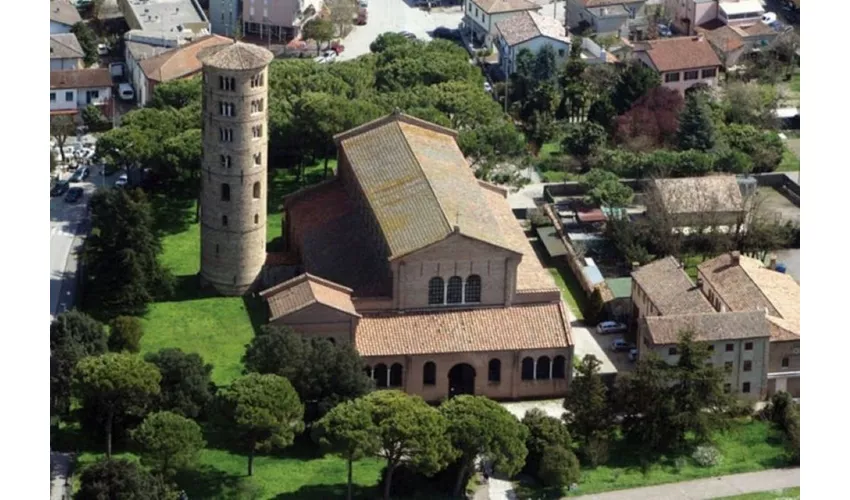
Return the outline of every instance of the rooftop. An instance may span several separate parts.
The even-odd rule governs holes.
[[[595,7],[618,6],[620,5],[639,2],[644,0],[579,0],[585,7],[590,8]]]
[[[652,63],[659,72],[678,71],[695,68],[720,66],[721,62],[707,40],[696,37],[677,37],[661,40],[649,41],[635,47],[636,51],[645,51]]]
[[[50,89],[66,89],[97,88],[112,87],[112,80],[108,68],[90,68],[86,69],[57,71],[50,72]]]
[[[268,301],[271,321],[284,317],[315,304],[320,304],[354,316],[360,316],[356,311],[351,300],[351,294],[352,290],[321,278],[306,273],[261,292],[260,295]]]
[[[125,47],[129,52],[131,57],[138,62],[148,58],[162,54],[172,49],[171,48],[150,45],[145,43],[127,40],[125,38]]]
[[[480,9],[485,13],[489,14],[528,10],[538,10],[542,8],[541,6],[534,3],[529,0],[470,0]]]
[[[356,350],[363,356],[384,356],[542,349],[565,348],[571,344],[567,315],[562,302],[506,307],[447,311],[364,316],[359,322],[355,335]]]
[[[179,31],[185,29],[196,32],[194,25],[205,24],[207,30],[209,22],[195,0],[125,0],[129,6],[139,23],[138,29],[170,30],[173,28]],[[135,28],[129,20],[130,28]]]
[[[139,64],[146,77],[151,80],[159,82],[165,82],[184,77],[196,73],[203,68],[198,56],[203,49],[232,43],[232,39],[227,38],[216,35],[209,35],[180,47],[168,50],[157,55],[141,60]]]
[[[50,5],[50,21],[69,26],[72,26],[78,22],[83,21],[76,7],[69,0],[51,0]]]
[[[737,0],[731,1],[728,0],[719,2],[719,7],[728,15],[734,15],[751,13],[755,16],[759,16],[765,12],[764,8],[759,0]]]
[[[757,310],[766,312],[770,321],[780,330],[784,330],[787,335],[800,337],[800,286],[790,275],[767,268],[759,260],[738,254],[726,253],[698,265],[699,274],[712,286],[719,297],[733,311],[746,311]]]
[[[648,317],[644,318],[649,336],[653,343],[657,345],[676,344],[680,334],[686,331],[693,332],[696,341],[715,341],[770,337],[770,330],[763,311],[748,311],[746,312],[708,313],[698,314],[683,314],[664,316]]]
[[[374,215],[387,246],[390,261],[445,239],[454,232],[511,251],[502,234],[494,230],[496,221],[491,211],[480,209],[487,204],[485,196],[456,142],[456,132],[400,113],[394,113],[334,137]]]
[[[510,47],[540,36],[546,37],[566,43],[570,40],[563,25],[559,21],[554,18],[542,15],[533,11],[523,11],[514,15],[507,19],[497,22],[496,27]]]
[[[210,47],[198,54],[198,58],[206,66],[227,70],[241,70],[260,69],[268,65],[274,58],[274,54],[265,48],[255,45],[236,41],[231,39],[227,39],[232,43],[226,44],[221,44]]]
[[[632,272],[632,278],[639,285],[650,301],[659,311],[659,315],[670,315],[714,313],[714,309],[699,289],[694,284],[687,275],[676,259],[668,256],[645,265]]]
[[[74,33],[63,33],[59,34],[50,34],[50,55],[51,59],[79,58],[83,58],[85,54]]]
[[[673,214],[686,214],[712,212],[735,212],[743,210],[744,205],[737,179],[734,175],[715,175],[700,177],[661,179],[655,179],[654,184],[660,194],[662,204],[667,212]]]

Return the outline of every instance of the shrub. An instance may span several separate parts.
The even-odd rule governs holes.
[[[727,410],[727,414],[730,418],[734,418],[753,417],[753,407],[749,402],[741,400],[736,400],[731,404]]]
[[[537,474],[546,486],[559,487],[567,486],[578,482],[581,474],[578,459],[572,451],[561,446],[554,445],[547,447],[544,451]]]
[[[109,350],[113,352],[119,352],[126,351],[134,353],[138,353],[140,349],[140,341],[143,335],[143,329],[141,323],[138,318],[130,316],[118,316],[110,322],[110,333],[108,341]]]
[[[608,461],[609,455],[609,439],[607,435],[597,433],[590,437],[582,450],[582,454],[591,467],[595,467]]]
[[[527,452],[525,472],[533,475],[537,474],[546,449],[552,446],[557,446],[567,449],[571,449],[571,438],[566,426],[560,419],[548,416],[542,410],[535,408],[528,411],[522,420],[523,424],[528,428],[529,432],[526,442]]]
[[[693,452],[692,458],[700,467],[713,467],[722,464],[722,456],[718,449],[712,446],[700,446]]]
[[[551,221],[545,214],[541,209],[529,209],[527,213],[528,219],[532,226],[532,228],[543,227],[552,225]]]

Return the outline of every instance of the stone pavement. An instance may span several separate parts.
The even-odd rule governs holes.
[[[800,486],[800,468],[791,469],[775,469],[758,472],[715,477],[711,478],[646,487],[573,497],[567,498],[579,498],[587,500],[706,500],[757,492],[778,490]]]
[[[73,456],[67,453],[51,452],[50,456],[51,474],[51,493],[50,500],[65,500],[70,499],[71,489],[66,487],[66,481],[70,474],[73,461]]]

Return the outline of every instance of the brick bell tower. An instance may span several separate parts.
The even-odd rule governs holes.
[[[268,66],[274,57],[271,52],[259,46],[234,42],[204,49],[197,55],[203,66],[202,147],[200,220],[201,259],[200,274],[202,284],[211,286],[225,296],[240,296],[252,290],[262,270],[266,256],[268,117]]]

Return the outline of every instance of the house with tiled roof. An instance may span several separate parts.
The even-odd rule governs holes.
[[[692,37],[677,37],[643,42],[635,44],[633,56],[647,66],[659,74],[662,86],[675,90],[683,94],[694,85],[703,84],[712,87],[717,86],[718,76],[722,63],[710,44],[702,34]]]
[[[703,34],[717,54],[726,69],[737,65],[742,61],[742,57],[755,52],[768,49],[775,41],[779,39],[783,32],[761,22],[744,26],[736,25],[725,25],[715,28],[699,26],[696,31]]]
[[[687,233],[709,229],[715,229],[728,232],[737,229],[739,224],[744,224],[746,215],[744,199],[736,175],[711,175],[700,177],[655,179],[648,185],[648,194],[652,202],[648,204],[647,210],[651,212],[656,210],[664,212],[674,230]]]
[[[680,335],[685,332],[693,333],[695,340],[706,343],[714,366],[723,368],[726,373],[724,388],[729,392],[739,393],[740,397],[758,399],[764,397],[767,392],[769,355],[770,325],[763,311],[718,312],[704,294],[698,283],[694,283],[686,273],[682,264],[671,255],[640,267],[632,272],[632,286],[633,318],[636,318],[638,359],[644,359],[653,354],[671,364],[676,364],[679,355],[677,345]]]
[[[649,23],[648,17],[652,10],[660,4],[660,0],[566,0],[566,14],[567,22],[571,31],[590,30],[598,36],[614,36],[618,38],[627,38],[632,34],[636,40],[643,39],[646,34]]]
[[[79,42],[73,33],[58,33],[50,35],[50,71],[56,71],[81,69],[85,66],[83,61],[85,54]]]
[[[83,109],[89,105],[101,107],[103,111],[108,117],[111,113],[112,97],[112,79],[107,68],[90,68],[84,69],[57,71],[50,71],[50,115],[68,115],[77,116]]]
[[[352,343],[367,362],[367,369],[379,388],[399,388],[434,402],[455,394],[474,393],[498,399],[563,397],[569,384],[573,349],[567,312],[552,276],[542,267],[507,203],[507,190],[477,180],[457,144],[457,132],[398,112],[334,136],[338,149],[338,170],[332,179],[285,197],[283,239],[288,262],[295,270],[296,277],[260,292],[268,305],[271,324],[289,326],[302,335]]]
[[[461,29],[465,30],[470,39],[477,45],[489,48],[493,46],[497,33],[496,24],[522,12],[530,11],[537,12],[541,10],[541,6],[529,0],[463,0],[463,7],[464,15],[461,22]]]
[[[742,255],[738,252],[729,252],[698,265],[698,282],[702,291],[717,311],[760,311],[766,313],[770,332],[770,360],[768,370],[768,394],[783,390],[799,398],[800,384],[800,286],[790,275],[775,270],[775,257],[767,267],[759,260]]]
[[[523,11],[506,19],[496,22],[497,35],[495,39],[495,44],[499,52],[499,62],[505,75],[510,76],[515,71],[517,54],[524,49],[529,50],[532,54],[536,54],[546,45],[551,46],[555,54],[557,64],[559,68],[570,55],[570,39],[563,25],[557,19],[532,11]]]
[[[208,47],[232,43],[232,39],[227,38],[216,35],[208,35],[196,39],[184,45],[166,50],[156,47],[151,47],[134,42],[129,42],[126,48],[128,73],[136,91],[136,98],[139,105],[144,106],[149,102],[153,95],[153,91],[157,84],[193,76],[201,71],[202,65],[197,56],[199,51]]]
[[[74,24],[83,21],[75,5],[70,0],[50,0],[50,34],[66,33],[70,33]]]

